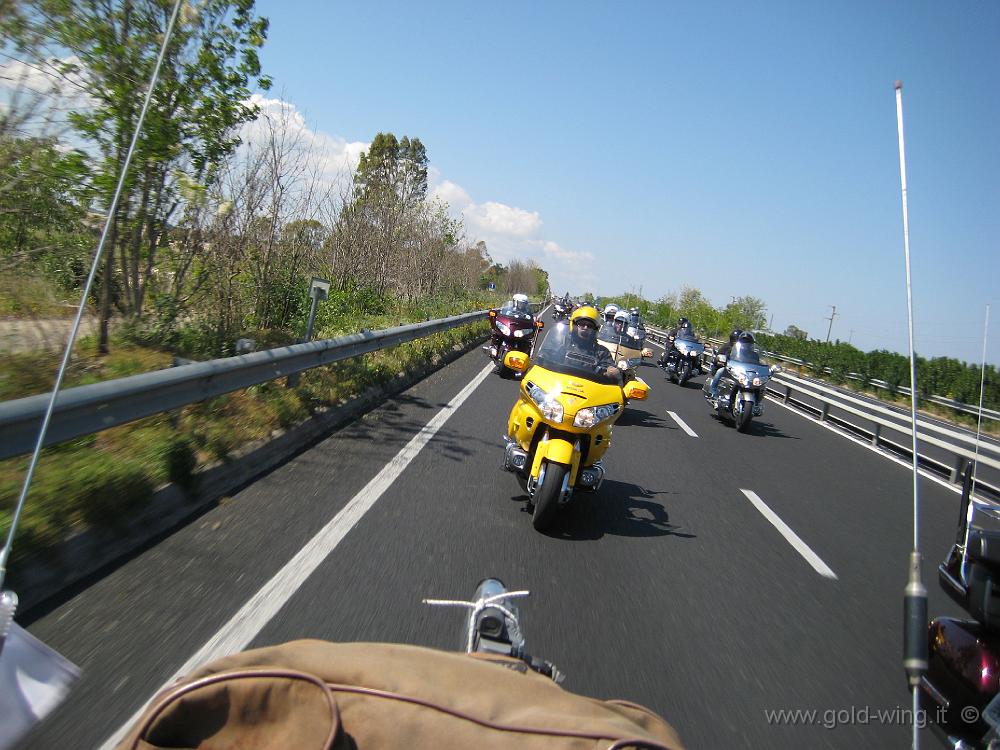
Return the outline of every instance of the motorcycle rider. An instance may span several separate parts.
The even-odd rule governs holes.
[[[750,332],[745,332],[740,329],[735,329],[730,334],[729,341],[720,348],[716,355],[725,356],[727,360],[733,348],[739,344],[747,344],[751,349],[754,345],[754,338]],[[717,386],[725,370],[725,366],[717,362],[713,364],[715,371],[710,382],[705,387],[711,398],[717,397]]]
[[[522,293],[519,293],[512,296],[512,306],[515,311],[522,313],[531,314],[528,296]]]
[[[604,319],[608,322],[613,322],[620,309],[616,304],[610,302],[605,308],[603,314]]]
[[[621,371],[617,368],[609,350],[597,344],[597,332],[601,316],[597,309],[590,306],[584,306],[575,310],[570,317],[570,334],[563,356],[570,360],[575,352],[579,352],[588,358],[594,360],[595,373],[611,378],[617,378],[621,384]]]
[[[673,342],[682,331],[693,335],[693,331],[690,323],[687,318],[682,316],[678,320],[677,325],[667,331],[667,342],[660,360],[656,363],[661,367],[666,367],[673,346]]]

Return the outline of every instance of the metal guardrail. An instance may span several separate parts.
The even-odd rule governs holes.
[[[299,372],[411,341],[475,322],[486,317],[487,311],[478,311],[442,319],[401,326],[376,332],[368,331],[341,337],[278,348],[239,356],[190,364],[64,390],[58,395],[46,442],[50,445]],[[0,459],[32,451],[49,398],[47,393],[0,403]]]

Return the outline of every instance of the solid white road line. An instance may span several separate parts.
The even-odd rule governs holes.
[[[494,367],[491,362],[479,373],[408,442],[365,487],[360,490],[334,518],[322,529],[207,642],[165,683],[164,688],[206,662],[244,649],[338,545],[453,414],[488,376]],[[144,707],[102,745],[100,750],[114,750],[141,715]]]
[[[671,417],[688,435],[692,437],[697,438],[698,436],[684,421],[681,417],[674,412],[668,410],[667,412]]]
[[[780,532],[796,551],[800,553],[821,576],[836,580],[837,576],[808,546],[804,541],[767,506],[755,492],[745,489],[740,490],[760,513]]]

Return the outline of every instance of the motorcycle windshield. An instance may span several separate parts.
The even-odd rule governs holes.
[[[500,309],[498,315],[508,319],[516,324],[520,327],[527,323],[533,323],[533,315],[529,312],[521,312],[512,307],[505,307]]]
[[[682,333],[678,333],[677,338],[675,338],[674,345],[677,350],[684,354],[687,354],[692,351],[699,354],[704,351],[704,344],[698,341],[695,335],[688,331]]]
[[[591,347],[577,343],[566,325],[558,324],[545,337],[542,343],[536,350],[532,358],[533,364],[554,372],[579,378],[606,385],[618,384],[617,378],[603,374],[608,365],[607,361],[601,363],[600,355],[603,351],[606,358],[606,350],[598,346],[596,340]]]
[[[758,352],[750,345],[742,343],[737,343],[732,349],[729,356],[729,361],[747,364],[760,364],[760,360]]]

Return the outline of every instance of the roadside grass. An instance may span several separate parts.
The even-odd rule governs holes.
[[[148,501],[157,487],[170,480],[191,489],[197,468],[226,459],[241,448],[304,420],[319,408],[341,404],[402,374],[412,373],[454,349],[465,346],[488,333],[487,322],[483,321],[398,346],[306,371],[295,388],[287,388],[283,380],[262,383],[246,389],[53,446],[43,451],[19,528],[14,558],[33,553],[52,556],[55,546],[74,533],[90,527],[117,528]],[[81,340],[64,383],[67,388],[169,367],[172,353],[116,340],[109,355],[102,359],[94,356],[94,341]],[[373,330],[480,309],[496,304],[495,299],[431,301],[382,314],[324,321],[317,329],[317,338],[332,337],[368,328]],[[53,383],[59,355],[40,352],[13,355],[0,363],[0,401],[48,391]],[[27,455],[0,461],[0,533],[6,534],[29,461]],[[270,336],[280,344],[281,335]]]
[[[77,301],[70,303],[64,299],[65,295],[49,280],[44,275],[27,273],[0,273],[0,317],[35,318],[61,318],[70,317],[75,313]]]

